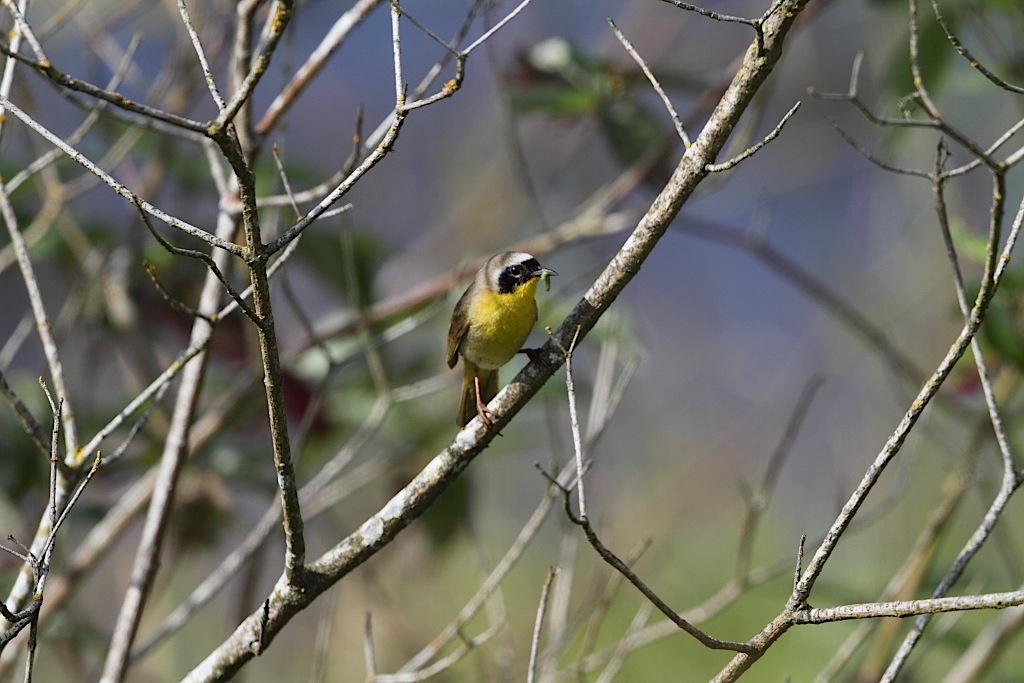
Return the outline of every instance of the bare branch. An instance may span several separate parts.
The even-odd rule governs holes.
[[[699,6],[677,0],[662,0],[665,2],[687,11],[693,12],[714,20],[729,23],[741,23],[757,29],[758,21],[742,17],[722,14],[704,8]]]
[[[498,31],[506,25],[528,6],[532,0],[523,0],[519,4],[502,19],[495,24],[483,34],[463,50],[461,54],[465,57],[492,37]]]
[[[48,455],[50,451],[44,440],[43,427],[35,418],[29,409],[20,399],[9,384],[0,366],[0,393],[8,403],[19,419],[24,429],[38,450],[44,455]]]
[[[752,655],[755,651],[749,644],[722,640],[711,637],[693,625],[670,607],[619,558],[604,545],[594,531],[588,519],[574,515],[568,504],[568,489],[563,492],[565,499],[565,512],[570,521],[581,527],[587,539],[603,560],[617,570],[631,583],[657,608],[680,629],[692,636],[707,648],[719,650],[731,650]]]
[[[136,102],[115,91],[108,90],[76,78],[60,71],[48,62],[35,62],[16,53],[9,47],[0,42],[0,53],[20,61],[41,73],[57,85],[72,91],[79,92],[114,105],[120,109],[194,133],[206,134],[206,125],[200,122]]]
[[[0,94],[0,104],[55,146],[59,148],[74,161],[80,164],[99,178],[116,192],[130,202],[139,206],[149,214],[177,229],[237,256],[243,255],[243,248],[237,245],[170,215],[138,197],[134,193],[60,138],[42,126],[4,96]]]
[[[709,172],[715,173],[730,170],[744,160],[752,156],[769,143],[776,139],[790,118],[796,113],[797,109],[801,106],[801,102],[798,101],[785,115],[772,131],[760,141],[754,145],[748,148],[735,157],[725,162],[718,164],[708,164],[705,169]]]
[[[579,423],[577,415],[575,390],[572,372],[572,357],[578,337],[578,330],[565,354],[566,372],[566,381],[571,429],[572,433],[577,474],[577,483],[579,513],[581,518],[587,519],[583,479],[584,473],[584,462]]]
[[[983,609],[1001,609],[1024,604],[1024,591],[1010,592],[930,599],[845,605],[832,608],[813,608],[799,611],[794,616],[794,624],[813,624],[856,619],[883,617],[897,617],[904,618],[910,616]]]
[[[62,416],[65,446],[65,453],[69,455],[77,450],[78,440],[75,414],[69,394],[61,357],[50,322],[50,318],[44,305],[38,280],[22,233],[18,225],[18,219],[2,180],[0,180],[0,212],[15,252],[22,280],[27,290],[32,312],[54,387],[64,406]],[[0,94],[0,101],[7,101],[4,96]]]
[[[352,31],[366,19],[374,8],[381,4],[382,0],[357,0],[353,6],[341,15],[289,82],[281,90],[256,126],[258,132],[265,135],[280,121],[282,116],[298,98],[326,64],[331,55],[340,48]]]
[[[204,50],[198,35],[193,26],[190,15],[185,4],[184,0],[175,0],[183,22],[199,61],[207,86],[214,101],[219,110],[223,111],[226,106],[225,102],[219,91],[212,73]]]
[[[223,129],[226,124],[234,119],[242,107],[247,105],[256,86],[262,78],[270,64],[271,58],[284,31],[289,24],[294,12],[294,0],[274,0],[268,20],[268,32],[263,38],[250,67],[243,80],[231,98],[222,109],[215,123],[217,129]]]
[[[956,50],[968,63],[971,67],[977,70],[996,86],[1005,90],[1018,94],[1024,94],[1024,87],[1011,84],[1000,78],[984,66],[982,62],[972,55],[962,43],[953,31],[939,7],[938,0],[932,0],[932,6],[934,14],[950,43]]]
[[[551,585],[557,574],[556,568],[551,568],[548,572],[542,587],[540,599],[537,610],[531,642],[530,655],[527,673],[527,683],[534,683],[536,679],[538,659],[538,654],[544,619],[546,614]]]
[[[691,142],[675,109],[661,85],[646,63],[610,17],[608,21],[616,37],[634,60],[638,64],[656,92],[662,100],[672,120],[678,135],[685,147],[689,147]]]

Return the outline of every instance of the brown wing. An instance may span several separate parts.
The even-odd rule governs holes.
[[[458,353],[459,347],[469,328],[468,311],[468,295],[470,290],[468,288],[457,303],[452,315],[448,336],[447,345],[447,354],[446,359],[449,367],[454,368],[458,360]]]

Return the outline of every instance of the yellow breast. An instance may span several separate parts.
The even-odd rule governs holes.
[[[460,349],[464,357],[479,368],[488,369],[497,369],[509,361],[521,349],[537,319],[537,309],[535,299],[536,279],[519,286],[514,292],[505,294],[485,290],[475,297],[469,309],[469,329]]]

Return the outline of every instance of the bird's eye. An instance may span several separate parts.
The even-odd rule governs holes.
[[[517,264],[508,267],[507,270],[511,275],[515,276],[519,276],[523,271],[523,267],[521,265]]]

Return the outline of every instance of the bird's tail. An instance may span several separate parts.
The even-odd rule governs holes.
[[[467,424],[477,415],[476,394],[474,379],[474,369],[464,361],[464,375],[461,395],[461,399],[456,422],[459,427],[463,427]],[[482,403],[486,404],[495,397],[498,392],[498,370],[481,370],[476,371],[480,379],[480,390]]]

